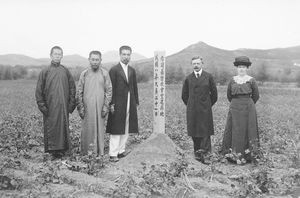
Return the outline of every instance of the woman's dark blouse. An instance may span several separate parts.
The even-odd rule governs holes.
[[[236,83],[232,77],[228,85],[227,93],[227,97],[230,102],[235,96],[242,95],[248,95],[252,98],[254,103],[255,103],[258,101],[259,97],[259,93],[257,84],[254,78],[249,79],[246,83],[240,84]]]

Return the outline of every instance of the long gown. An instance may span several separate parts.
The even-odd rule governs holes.
[[[256,111],[255,104],[259,98],[258,87],[254,78],[252,78],[245,83],[240,84],[236,83],[233,78],[229,83],[227,91],[227,97],[230,102],[230,105],[223,139],[222,152],[224,154],[228,153],[231,148],[235,152],[243,155],[247,154],[246,150],[248,149],[252,152],[256,152],[259,145],[259,137]]]
[[[81,153],[85,156],[90,150],[99,155],[104,155],[104,133],[105,118],[103,118],[101,114],[103,110],[103,112],[108,113],[108,106],[110,102],[112,93],[111,82],[107,71],[100,67],[97,71],[93,71],[92,69],[86,70],[82,73],[79,81],[78,88],[78,101],[80,101],[78,107],[79,113],[83,113],[82,127],[81,140]]]
[[[76,88],[73,78],[68,69],[58,63],[53,63],[52,61],[51,65],[41,71],[37,82],[36,93],[36,99],[38,107],[43,114],[44,126],[44,142],[45,152],[56,151],[63,151],[68,150],[70,145],[69,130],[69,113],[72,113],[76,106],[75,99]]]

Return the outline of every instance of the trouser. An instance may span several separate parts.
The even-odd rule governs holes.
[[[48,153],[55,157],[60,157],[66,154],[66,150],[50,150],[46,152]]]
[[[114,157],[121,153],[125,152],[125,148],[127,140],[128,140],[129,134],[129,123],[130,97],[130,93],[128,93],[127,106],[126,112],[125,127],[125,134],[123,135],[110,135],[109,150],[109,155]]]
[[[194,145],[194,152],[196,152],[200,150],[201,150],[205,153],[210,152],[211,150],[211,140],[210,136],[205,136],[207,137],[192,137],[192,138]]]

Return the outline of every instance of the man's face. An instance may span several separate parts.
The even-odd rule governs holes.
[[[90,66],[91,64],[92,69],[97,70],[99,67],[101,63],[101,59],[102,60],[100,56],[97,54],[91,54],[91,56],[89,58]]]
[[[59,49],[53,49],[51,56],[50,56],[53,62],[58,63],[60,63],[63,56],[63,52]]]
[[[131,51],[129,50],[122,50],[120,54],[120,61],[126,65],[130,62],[131,55]]]
[[[243,76],[247,74],[248,67],[244,65],[238,65],[237,67],[237,71],[238,75]]]
[[[194,59],[196,60],[192,60],[192,65],[195,71],[198,72],[202,69],[203,63],[201,59]]]

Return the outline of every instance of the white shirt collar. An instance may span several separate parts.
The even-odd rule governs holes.
[[[128,82],[128,64],[126,65],[120,61],[121,66],[125,74],[127,80]]]
[[[197,75],[198,73],[200,77],[202,73],[202,69],[201,67],[200,71],[196,72],[194,69],[194,73],[197,78]]]
[[[126,68],[128,65],[129,64],[126,65],[120,61],[121,66]]]

